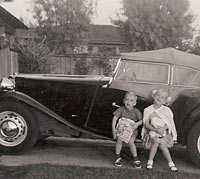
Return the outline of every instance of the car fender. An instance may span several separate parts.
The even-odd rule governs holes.
[[[198,106],[197,106],[187,114],[184,120],[185,121],[186,121],[183,127],[183,131],[184,131],[182,138],[183,144],[186,144],[186,140],[189,133],[191,129],[196,123],[200,121],[200,104],[199,102]]]
[[[178,135],[178,142],[184,145],[185,145],[186,139],[189,132],[193,125],[200,120],[200,102],[199,93],[198,91],[186,90],[188,91],[183,91],[176,99],[171,106],[170,106],[174,114],[174,120],[175,122]]]
[[[40,132],[44,131],[48,131],[47,135],[66,136],[72,136],[70,135],[76,136],[80,136],[80,133],[85,133],[96,138],[100,138],[109,139],[99,135],[95,134],[91,132],[76,126],[70,123],[57,114],[40,103],[29,96],[23,93],[16,91],[12,91],[0,92],[0,101],[14,101],[21,102],[26,105],[30,107],[32,111],[37,118],[39,123],[40,131]]]

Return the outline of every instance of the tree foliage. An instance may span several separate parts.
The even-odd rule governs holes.
[[[191,37],[192,31],[191,24],[193,20],[193,15],[188,12],[189,4],[188,0],[122,0],[123,10],[122,16],[126,18],[123,20],[119,19],[114,21],[114,23],[122,28],[129,45],[130,49],[135,49],[136,51],[157,49],[167,47],[175,47],[180,44],[182,40]]]
[[[76,59],[76,61],[74,69],[75,72],[73,72],[77,75],[87,75],[89,70],[89,64],[88,66],[86,58],[84,55],[80,58]]]
[[[96,0],[39,0],[34,0],[33,6],[34,12],[34,17],[37,23],[38,31],[41,35],[45,35],[51,49],[56,49],[58,53],[67,54],[65,53],[70,53],[74,46],[83,42],[86,37],[86,33],[88,30],[95,5],[96,5]]]
[[[187,51],[186,52],[198,55],[200,55],[200,37],[199,35],[194,38],[192,39],[187,39],[182,41],[182,44],[180,44],[179,49],[183,51]]]
[[[32,35],[34,36],[30,39],[26,40],[17,40],[14,45],[15,45],[15,50],[16,48],[19,52],[19,72],[22,73],[34,73],[34,74],[38,73],[42,74],[43,73],[49,73],[50,67],[49,69],[48,63],[48,59],[54,54],[50,50],[45,44],[45,39],[38,39],[37,35]]]

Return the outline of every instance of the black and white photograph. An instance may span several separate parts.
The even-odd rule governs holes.
[[[200,179],[200,0],[194,0],[0,0],[0,179],[137,179],[189,179]]]

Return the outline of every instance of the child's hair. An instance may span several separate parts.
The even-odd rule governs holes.
[[[127,91],[125,94],[124,98],[126,98],[128,96],[134,96],[137,100],[137,98],[136,94],[132,91]]]
[[[166,103],[164,104],[169,104],[171,101],[171,96],[170,98],[168,92],[162,89],[157,89],[159,90],[154,90],[152,91],[152,95],[153,99],[154,99],[156,95],[160,92],[161,93],[165,93],[166,95]]]

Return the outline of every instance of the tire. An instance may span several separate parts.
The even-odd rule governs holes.
[[[192,162],[198,166],[199,168],[200,166],[200,122],[197,122],[190,130],[190,131],[187,137],[187,150],[190,158]]]
[[[0,102],[0,152],[4,154],[21,154],[25,152],[33,146],[36,142],[38,138],[39,134],[39,128],[38,123],[34,116],[29,107],[19,102],[9,101],[3,101],[5,102]]]

